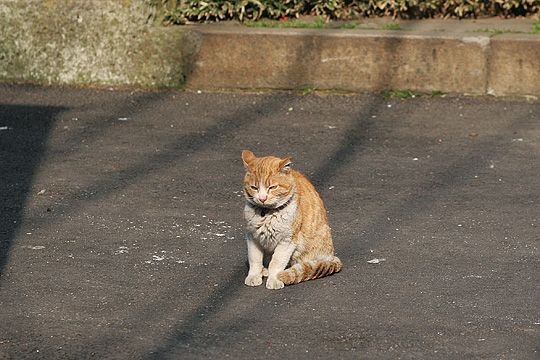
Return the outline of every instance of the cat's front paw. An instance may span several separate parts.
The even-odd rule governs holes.
[[[266,288],[269,289],[280,289],[285,287],[284,283],[276,278],[269,277],[267,280],[266,284]]]
[[[248,275],[245,279],[245,284],[249,286],[258,286],[262,284],[262,275],[260,274],[256,274],[254,275]]]

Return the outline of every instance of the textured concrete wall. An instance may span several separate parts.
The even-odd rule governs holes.
[[[468,42],[458,38],[419,36],[392,36],[378,33],[332,30],[325,31],[268,29],[261,30],[245,29],[241,30],[205,29],[203,33],[203,42],[187,82],[188,86],[195,88],[263,88],[286,89],[308,86],[320,89],[335,89],[353,91],[376,91],[386,89],[413,89],[427,91],[463,92],[480,94],[485,92],[486,71],[483,40],[488,42],[490,38],[480,37]]]
[[[505,94],[506,95],[512,95],[533,94],[540,98],[540,36],[536,35],[527,35],[505,34],[492,40],[490,61],[489,66],[491,75],[489,79],[488,92],[495,95]]]
[[[472,32],[451,33],[431,32],[415,33],[386,33],[379,31],[284,29],[261,29],[230,27],[200,27],[202,42],[186,75],[186,87],[197,89],[257,88],[266,89],[297,89],[308,87],[354,91],[378,91],[388,89],[408,89],[426,92],[435,91],[484,95],[526,95],[540,96],[540,36],[529,34],[511,34],[498,37]]]
[[[183,84],[184,54],[193,52],[187,49],[194,43],[185,40],[187,34],[180,28],[165,28],[151,24],[152,9],[143,0],[0,0],[0,76],[0,80],[9,81],[30,81],[49,84],[90,84],[159,86],[179,86]]]

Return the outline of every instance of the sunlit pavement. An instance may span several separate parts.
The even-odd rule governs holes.
[[[427,96],[405,99],[386,99],[378,94],[353,96],[276,94],[208,93],[169,91],[140,92],[0,85],[0,273],[0,358],[97,358],[142,359],[152,358],[313,359],[398,359],[538,359],[540,331],[539,299],[540,103],[517,99]],[[295,167],[311,178],[327,204],[337,255],[345,262],[342,273],[275,291],[243,285],[247,269],[243,232],[241,180],[244,172],[239,152],[246,147],[258,154],[292,155]]]

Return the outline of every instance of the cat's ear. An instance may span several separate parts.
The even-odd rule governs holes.
[[[242,158],[245,168],[247,169],[256,157],[254,153],[249,150],[243,150],[242,153]]]
[[[291,157],[288,157],[282,160],[281,161],[279,165],[280,169],[280,173],[281,172],[286,174],[290,172],[292,166]]]

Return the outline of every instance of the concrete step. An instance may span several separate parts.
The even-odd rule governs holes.
[[[391,89],[408,89],[424,92],[439,91],[453,93],[504,95],[527,95],[540,96],[540,34],[531,34],[533,20],[492,20],[463,21],[441,20],[400,22],[400,31],[388,31],[376,29],[377,21],[354,30],[336,29],[312,29],[252,28],[236,25],[218,25],[192,26],[189,31],[200,37],[199,45],[186,70],[186,86],[190,89],[295,89],[310,88],[358,92]]]

